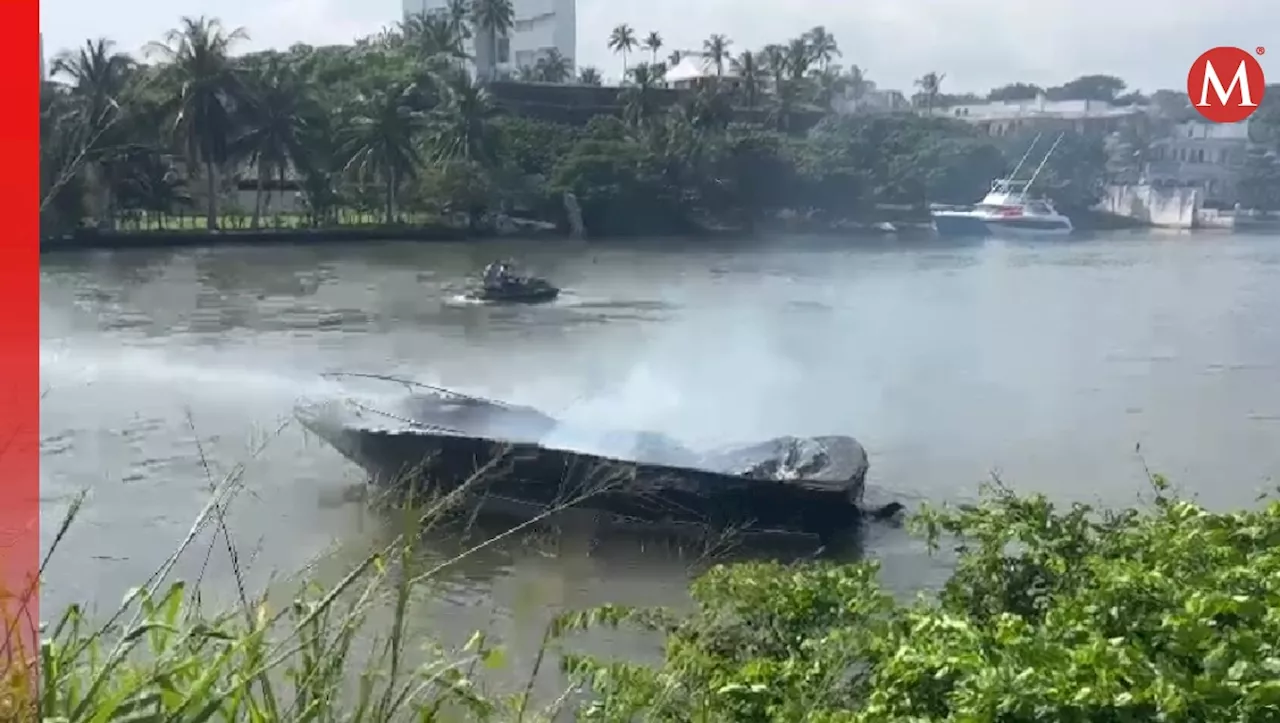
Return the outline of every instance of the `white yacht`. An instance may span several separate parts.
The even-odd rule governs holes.
[[[945,236],[978,235],[1053,237],[1067,236],[1075,229],[1068,217],[1059,213],[1048,199],[1029,195],[1029,190],[1063,136],[1059,136],[1030,178],[1024,181],[1014,180],[1036,143],[1032,145],[1009,177],[994,180],[990,190],[980,203],[972,207],[936,206],[931,207],[931,214],[938,233]]]

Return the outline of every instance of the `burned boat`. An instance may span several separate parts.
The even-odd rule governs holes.
[[[782,437],[755,444],[697,453],[659,434],[648,432],[587,433],[535,409],[417,385],[410,393],[380,404],[347,398],[300,405],[295,412],[302,425],[369,473],[373,484],[420,490],[432,494],[453,493],[479,504],[482,511],[528,517],[556,508],[583,508],[629,524],[728,529],[767,534],[796,534],[826,538],[857,528],[868,459],[859,442],[846,436]]]

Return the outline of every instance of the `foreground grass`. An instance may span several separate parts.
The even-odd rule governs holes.
[[[485,668],[503,665],[502,649],[479,633],[461,650],[428,649],[409,664],[409,647],[421,651],[423,640],[409,640],[413,582],[433,572],[412,570],[412,540],[402,540],[364,561],[334,587],[304,589],[283,604],[245,596],[237,610],[208,614],[187,586],[154,580],[139,588],[106,626],[90,626],[76,608],[46,628],[41,653],[43,672],[34,701],[12,703],[8,709],[56,721],[498,721],[550,719],[560,712],[588,721],[1186,721],[1274,721],[1280,718],[1280,502],[1222,515],[1168,495],[1158,478],[1156,499],[1144,510],[1099,514],[1082,505],[1060,510],[1041,497],[1024,498],[992,486],[974,507],[921,511],[912,524],[932,545],[959,541],[956,571],[941,591],[903,602],[882,591],[874,563],[744,564],[714,568],[694,583],[692,613],[610,607],[562,615],[546,630],[544,651],[557,653],[569,684],[560,700],[536,707],[527,695],[487,695],[478,679]],[[666,637],[665,658],[659,667],[576,656],[565,646],[575,632],[601,625],[635,625]],[[372,605],[389,603],[395,613],[382,629],[368,630]]]

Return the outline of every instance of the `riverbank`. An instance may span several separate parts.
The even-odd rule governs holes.
[[[40,239],[41,254],[74,251],[99,250],[119,250],[135,248],[174,248],[249,245],[346,243],[373,239],[433,242],[465,240],[469,238],[488,238],[495,234],[442,225],[405,226],[401,225],[371,225],[343,227],[311,228],[306,227],[221,230],[111,230],[107,231],[85,230],[63,236]]]
[[[362,560],[334,587],[305,589],[288,604],[246,597],[238,609],[215,614],[201,608],[197,586],[157,579],[129,597],[113,617],[117,626],[98,628],[73,606],[48,631],[38,705],[40,719],[113,720],[130,713],[174,720],[239,719],[250,709],[277,721],[339,718],[385,722],[407,716],[453,721],[551,720],[571,708],[579,720],[626,721],[965,720],[1067,720],[1270,721],[1280,695],[1280,501],[1237,513],[1213,513],[1170,494],[1163,479],[1154,476],[1152,499],[1140,509],[1101,512],[1082,506],[1060,509],[1042,496],[1020,496],[1002,487],[987,487],[979,504],[958,509],[922,508],[912,517],[912,528],[935,549],[956,546],[954,572],[939,593],[899,603],[880,586],[877,564],[749,562],[711,567],[689,589],[695,607],[686,614],[616,605],[559,612],[547,626],[527,679],[558,657],[565,672],[562,694],[545,701],[530,697],[531,684],[507,693],[486,684],[487,674],[512,667],[503,642],[480,631],[460,650],[435,649],[408,634],[419,598],[409,581],[428,581],[445,566],[422,566],[407,535]],[[667,642],[657,665],[578,654],[577,634],[601,627],[636,627]],[[10,687],[7,710],[29,710],[38,704],[19,698],[25,687]],[[379,604],[394,611],[382,629],[370,629],[371,610]]]
[[[246,228],[244,224],[227,224],[220,230],[211,231],[196,225],[185,225],[178,228],[117,228],[108,230],[82,229],[71,234],[41,238],[41,253],[144,248],[164,248],[347,243],[371,240],[394,241],[443,242],[488,239],[516,233],[500,234],[488,226],[475,229],[438,222],[389,224],[367,223],[312,228],[302,224],[293,216],[283,225],[268,218],[260,229]],[[738,237],[777,234],[825,235],[858,238],[893,236],[907,241],[936,235],[931,222],[909,207],[885,207],[867,218],[831,221],[806,218],[793,213],[756,223],[753,230],[737,226],[686,226],[678,236]],[[1072,215],[1079,231],[1086,233],[1149,228],[1149,224],[1103,212],[1090,211]],[[567,233],[550,225],[521,219],[518,237],[565,237]],[[589,237],[598,241],[616,237],[593,235]]]

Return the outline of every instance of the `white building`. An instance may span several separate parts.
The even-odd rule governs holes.
[[[513,0],[514,22],[510,34],[497,38],[497,48],[490,48],[490,40],[483,31],[467,43],[467,53],[473,57],[472,66],[478,77],[488,77],[494,74],[496,64],[496,75],[514,75],[520,68],[533,66],[555,49],[569,62],[571,73],[575,67],[576,43],[576,0]],[[404,17],[445,12],[447,0],[402,0]]]
[[[890,89],[879,89],[874,81],[864,80],[860,89],[846,88],[844,92],[832,99],[832,109],[840,114],[890,112],[911,109],[911,103],[901,91]]]

